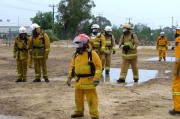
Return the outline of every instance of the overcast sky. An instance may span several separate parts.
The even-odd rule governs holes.
[[[172,16],[173,18],[173,25],[177,25],[180,18],[179,10],[180,0],[94,0],[96,7],[92,9],[92,14],[96,16],[100,15],[101,16],[105,17],[109,20],[110,20],[112,24],[119,26],[119,25],[129,21],[133,23],[133,24],[142,23],[147,25],[154,29],[155,28],[163,28],[167,26],[171,27],[172,25]],[[35,16],[38,11],[46,12],[51,11],[52,11],[52,7],[49,7],[50,4],[58,4],[60,0],[0,0],[0,17],[3,21],[4,22],[0,22],[0,25],[29,25],[31,24],[30,19],[31,18]],[[7,19],[10,19],[10,22],[7,22]]]

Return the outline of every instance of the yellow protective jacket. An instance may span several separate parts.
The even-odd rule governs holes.
[[[175,49],[175,53],[176,61],[179,60],[180,62],[180,36],[175,39],[175,44],[176,48]]]
[[[125,52],[126,51],[122,50],[122,57],[126,59],[132,59],[137,58],[137,48],[139,44],[139,42],[136,34],[129,33],[128,35],[122,35],[120,39],[119,46],[120,48],[126,45],[129,45],[130,47],[130,49],[127,53],[126,55]]]
[[[106,45],[105,50],[105,54],[109,54],[113,51],[115,51],[115,39],[113,35],[108,36],[104,35],[105,37]]]
[[[166,36],[162,37],[160,35],[157,39],[156,45],[157,49],[165,49],[163,48],[168,49],[168,41]]]
[[[14,49],[13,50],[14,56],[16,59],[17,60],[22,60],[28,58],[28,50],[29,50],[31,46],[30,39],[27,35],[26,40],[21,40],[19,36],[17,37],[16,38],[14,45]]]
[[[42,31],[37,37],[33,37],[32,40],[32,57],[35,58],[48,58],[49,53],[50,49],[50,41],[48,35],[46,33],[42,33]]]
[[[102,66],[101,61],[97,53],[93,50],[91,51],[92,55],[92,62],[94,63],[95,69],[95,74],[94,76],[86,77],[81,77],[79,80],[77,76],[75,78],[75,85],[76,89],[93,89],[96,87],[93,84],[93,80],[95,79],[100,80],[101,75],[102,71]],[[88,51],[85,51],[81,54],[79,54],[71,60],[71,61],[68,77],[70,79],[72,79],[72,75],[73,69],[76,75],[91,74],[91,69],[89,64],[88,63]]]
[[[98,35],[96,36],[90,36],[90,48],[91,48],[97,52],[99,55],[100,53],[105,51],[106,41],[105,43],[105,38],[103,34],[98,33]]]

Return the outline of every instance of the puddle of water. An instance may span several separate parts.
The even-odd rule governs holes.
[[[175,57],[166,57],[166,61],[169,62],[175,62]],[[159,57],[156,57],[152,58],[146,59],[146,61],[159,61]],[[163,59],[160,61],[165,61]]]
[[[145,82],[151,79],[158,78],[167,78],[169,77],[162,75],[171,71],[165,70],[144,70],[140,69],[139,72],[139,79],[138,84]],[[108,75],[105,74],[105,72],[104,70],[101,77],[101,81],[104,82],[116,82],[118,80],[120,73],[121,69],[117,68],[111,68],[110,70],[110,74]],[[128,69],[128,73],[126,79],[127,86],[132,86],[134,83],[132,71],[131,69]]]
[[[140,84],[144,82],[151,80],[149,79],[160,78],[169,78],[166,76],[163,75],[167,73],[171,71],[167,70],[147,70],[139,69],[139,79],[138,83],[134,83],[132,71],[132,69],[128,69],[128,73],[126,79],[126,86],[133,86],[135,84]],[[115,82],[115,84],[118,79],[120,74],[121,69],[117,68],[111,68],[110,70],[110,74],[108,75],[105,74],[105,71],[103,71],[102,75],[100,80],[102,81],[100,82]],[[50,81],[65,81],[67,80],[67,76],[62,76],[58,77],[50,78]]]
[[[24,117],[16,116],[10,116],[0,115],[0,119],[26,119]]]

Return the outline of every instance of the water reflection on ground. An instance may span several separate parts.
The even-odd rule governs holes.
[[[166,61],[169,62],[174,62],[175,61],[175,57],[166,57]],[[146,61],[159,61],[159,57],[154,57],[152,58],[146,59]],[[163,59],[160,61],[165,61]]]
[[[166,76],[164,76],[164,74],[169,72],[171,71],[163,70],[146,70],[140,69],[139,72],[139,82],[135,84],[139,84],[147,81],[151,79],[158,78],[169,78]],[[109,75],[105,74],[104,70],[101,77],[101,82],[116,82],[116,81],[119,77],[119,76],[121,69],[117,68],[112,68],[110,69],[110,73]],[[132,71],[131,69],[128,69],[128,74],[126,78],[126,82],[127,86],[132,86],[134,83]]]

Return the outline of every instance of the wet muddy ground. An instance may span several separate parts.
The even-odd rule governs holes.
[[[17,71],[16,70],[16,62],[13,57],[12,50],[12,46],[0,46],[0,118],[5,119],[70,119],[70,115],[74,112],[75,107],[74,98],[74,85],[68,87],[65,82],[68,71],[70,61],[75,50],[74,48],[58,47],[52,47],[51,50],[48,61],[48,70],[50,82],[49,83],[43,82],[43,79],[41,83],[33,83],[34,77],[34,69],[29,67],[28,72],[28,82],[24,83],[15,83]],[[150,78],[149,81],[142,82],[136,85],[127,86],[127,84],[118,84],[114,81],[107,82],[103,81],[97,86],[97,90],[99,99],[99,105],[100,119],[179,119],[180,116],[172,116],[168,114],[168,110],[173,108],[173,103],[171,91],[171,85],[173,77],[173,73],[174,62],[162,61],[160,62],[155,60],[151,61],[147,61],[147,59],[157,57],[157,51],[152,49],[138,49],[138,66],[140,71],[146,71]],[[112,68],[120,68],[122,63],[121,55],[121,51],[122,50],[118,49],[115,55],[112,55]],[[88,111],[87,103],[85,100],[85,116],[78,119],[90,119]],[[174,51],[168,50],[167,53],[168,57],[174,57]],[[110,72],[115,75],[114,80],[118,79],[118,71],[113,72],[113,70]],[[157,71],[154,76],[150,77],[152,71]],[[149,77],[143,76],[144,80]],[[133,79],[129,78],[130,82]]]

